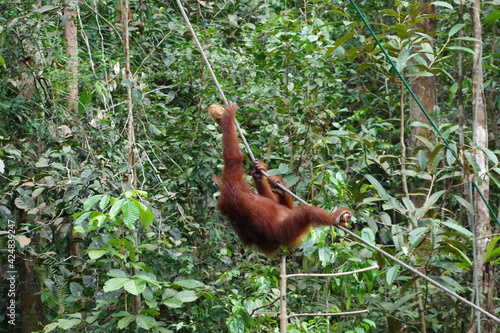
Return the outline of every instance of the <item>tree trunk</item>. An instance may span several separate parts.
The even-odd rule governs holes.
[[[432,115],[437,100],[436,87],[436,76],[425,77],[421,76],[420,77],[416,77],[411,86],[413,91],[429,115]],[[433,136],[431,131],[423,127],[411,127],[409,142],[411,148],[415,149],[421,145],[417,136],[421,136],[429,138]],[[417,121],[427,124],[429,124],[429,120],[425,117],[420,108],[412,98],[410,101],[410,123]]]
[[[432,115],[435,106],[437,102],[437,92],[436,76],[420,76],[413,79],[411,86],[414,93],[417,97],[428,114]],[[423,136],[428,138],[432,137],[432,133],[424,127],[412,127],[410,133],[409,142],[409,146],[414,149],[421,145],[418,141],[417,135]],[[416,121],[419,121],[429,125],[429,121],[425,116],[420,108],[412,98],[410,101],[410,124]],[[432,33],[434,29],[435,18],[427,18],[418,22],[417,27],[423,30],[423,33],[428,34]],[[425,5],[420,7],[420,11],[425,14],[434,14],[434,5]],[[420,4],[428,1],[426,0],[419,0]],[[426,55],[422,53],[422,57],[426,57]]]
[[[19,318],[20,322],[20,333],[29,333],[41,330],[43,321],[43,307],[40,295],[39,294],[40,290],[40,285],[37,272],[35,269],[32,259],[28,257],[23,259],[18,266],[19,270],[19,280],[20,284],[19,288],[19,292],[21,299]]]
[[[125,85],[127,90],[127,117],[128,129],[127,133],[128,137],[128,166],[130,170],[128,177],[128,181],[132,188],[137,188],[137,177],[135,148],[136,144],[135,135],[134,120],[132,91],[132,84],[134,81],[130,68],[130,63],[129,32],[128,27],[130,16],[130,7],[129,0],[121,0],[120,2],[123,40],[124,61],[125,71],[125,78],[129,82]],[[141,295],[135,295],[134,298],[135,313],[138,314],[141,312]],[[137,229],[133,230],[133,236],[137,241],[138,237]],[[138,274],[138,270],[134,267],[133,270],[134,274]],[[135,260],[139,262],[139,256],[137,255]]]
[[[412,81],[411,86],[414,93],[427,113],[431,116],[437,101],[437,88],[435,76],[419,76]],[[420,322],[420,329],[422,333],[427,333],[424,300],[421,291],[421,285],[419,280],[416,280],[414,284],[415,290],[417,294],[417,304]],[[431,138],[434,134],[425,127],[410,127],[409,146],[414,150],[421,145],[417,136]],[[410,124],[416,121],[429,124],[429,120],[425,116],[420,107],[412,97],[410,100]],[[434,30],[435,18],[427,18],[420,21],[417,25],[418,28],[422,29],[424,34],[429,34]],[[428,4],[420,7],[421,14],[434,14],[434,6]],[[420,196],[414,196],[412,199],[416,207],[421,207],[424,203],[426,197]],[[420,4],[428,1],[426,0],[419,0]],[[421,57],[427,57],[423,53]],[[430,60],[426,59],[428,62],[430,65]],[[412,229],[412,225],[408,225]]]
[[[68,0],[64,10],[64,15],[66,18],[66,22],[64,26],[64,39],[66,43],[66,50],[68,57],[67,66],[66,64],[67,72],[68,93],[67,100],[67,106],[70,112],[76,114],[78,111],[78,102],[79,98],[78,89],[78,52],[77,29],[73,19],[76,17],[76,10],[77,2],[70,0]]]
[[[474,269],[476,288],[476,301],[479,306],[492,313],[494,313],[495,308],[493,298],[497,296],[495,292],[495,283],[492,264],[485,262],[485,252],[492,236],[492,230],[488,208],[476,191],[474,198],[474,207],[476,212],[474,229],[475,235],[475,245],[476,257]],[[483,81],[482,48],[481,42],[473,42],[473,48],[475,53],[473,57],[472,70],[472,92],[473,128],[473,145],[476,146],[488,147],[487,114],[485,103],[485,99]],[[479,178],[477,181],[479,189],[487,201],[489,198],[489,178],[487,174],[488,160],[485,154],[480,149],[475,149],[474,156],[480,168]],[[490,333],[497,332],[496,327],[496,323],[476,313],[467,333],[479,332],[479,327],[481,332]],[[473,33],[472,37],[481,41],[482,39],[482,30],[480,14],[481,6],[481,0],[475,0],[473,4],[471,16],[473,23]]]

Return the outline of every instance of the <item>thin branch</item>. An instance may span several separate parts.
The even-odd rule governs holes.
[[[352,271],[347,272],[333,273],[316,273],[318,274],[310,273],[299,273],[286,275],[287,278],[294,277],[305,277],[309,276],[322,277],[335,277],[349,275],[380,268],[379,267],[378,265],[374,265],[372,266]]]
[[[88,7],[92,12],[98,16],[110,26],[115,32],[121,43],[123,43],[123,39],[120,32],[117,30],[115,26],[100,14],[99,14],[97,10],[96,10],[84,1],[81,1],[81,3]]]
[[[251,314],[250,312],[250,317],[258,310],[264,308],[272,306],[275,303],[279,300],[279,297],[273,300],[273,301],[269,303],[256,308],[252,310]],[[270,313],[259,313],[259,315],[262,314],[272,314]],[[273,314],[278,314],[274,312],[273,312]]]
[[[360,310],[344,312],[332,313],[309,313],[297,314],[289,315],[288,318],[302,317],[307,316],[313,317],[314,316],[339,316],[352,315],[365,313],[369,313],[369,309],[364,309],[366,310]]]

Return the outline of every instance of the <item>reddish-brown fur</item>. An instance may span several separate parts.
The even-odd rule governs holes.
[[[228,218],[232,227],[238,235],[243,244],[249,246],[255,246],[263,252],[269,255],[274,254],[281,246],[294,247],[300,244],[303,236],[308,232],[309,228],[321,225],[346,225],[352,214],[348,208],[340,208],[331,214],[317,207],[305,205],[294,207],[292,197],[277,187],[277,183],[283,183],[280,177],[272,176],[267,179],[261,175],[260,171],[266,171],[267,165],[258,161],[254,162],[255,170],[253,175],[258,194],[253,191],[246,181],[243,166],[244,157],[240,150],[234,120],[237,108],[237,103],[232,103],[224,109],[225,111],[219,120],[223,135],[223,152],[224,168],[220,185],[220,197],[218,203],[218,207],[222,214]]]

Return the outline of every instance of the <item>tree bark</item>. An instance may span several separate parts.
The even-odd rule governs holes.
[[[64,26],[64,38],[66,45],[66,50],[68,57],[67,66],[66,64],[67,72],[68,93],[67,100],[67,106],[70,111],[75,114],[78,112],[78,102],[79,98],[78,87],[78,50],[77,29],[74,20],[76,16],[77,1],[67,0],[63,15],[66,17],[66,22]]]
[[[497,296],[495,292],[495,283],[492,264],[485,262],[485,252],[492,236],[492,230],[489,211],[487,206],[476,191],[474,198],[474,206],[476,214],[474,227],[475,239],[475,249],[476,253],[475,258],[474,268],[476,287],[476,300],[479,306],[494,314],[494,306],[493,297]],[[473,146],[488,147],[487,110],[486,112],[483,79],[482,52],[482,46],[481,42],[473,42],[473,48],[475,53],[473,57],[472,70],[472,92],[473,128]],[[489,198],[489,178],[487,174],[488,162],[487,156],[480,149],[475,149],[474,154],[476,160],[480,168],[479,177],[477,181],[479,190],[488,201]],[[478,332],[481,327],[481,332],[490,333],[497,332],[496,328],[496,323],[476,313],[473,317],[474,318],[467,332],[469,333]],[[482,30],[480,14],[481,6],[481,0],[475,0],[472,6],[471,16],[473,23],[473,33],[472,37],[481,41],[482,39]]]
[[[134,79],[130,69],[130,56],[129,35],[129,31],[128,27],[130,18],[130,5],[129,0],[121,0],[120,3],[123,40],[124,61],[125,73],[125,79],[128,81],[126,85],[127,93],[127,118],[128,128],[127,132],[128,140],[128,164],[129,170],[128,181],[132,188],[137,188],[137,177],[135,147],[136,146],[134,120],[132,90],[132,86]],[[134,298],[135,313],[138,314],[141,312],[141,295],[135,295]],[[138,237],[137,229],[133,230],[133,236],[137,241]],[[134,274],[138,274],[138,270],[134,267],[133,270]],[[137,255],[135,260],[139,262],[139,256]]]
[[[411,86],[414,93],[427,113],[431,116],[437,101],[437,88],[435,76],[418,76],[412,81]],[[420,322],[420,329],[422,333],[427,333],[424,300],[421,291],[421,285],[419,280],[416,280],[414,284],[417,295],[417,304]],[[419,126],[410,128],[409,145],[413,151],[421,145],[417,136],[429,138],[433,136],[432,132],[424,127]],[[411,97],[410,102],[410,124],[417,121],[427,124],[430,123],[415,100]],[[417,25],[425,34],[429,34],[434,30],[435,18],[427,18],[420,21]],[[428,4],[420,7],[421,14],[434,14],[434,6]],[[425,203],[425,198],[421,196],[414,196],[413,201],[416,207],[420,207]],[[426,3],[428,0],[419,0],[420,3]],[[427,57],[423,53],[421,57]],[[417,47],[416,51],[422,48]],[[411,230],[413,225],[409,225]],[[431,60],[427,59],[429,64]]]
[[[42,326],[43,320],[43,306],[39,292],[41,290],[37,272],[31,259],[32,258],[24,258],[18,266],[19,270],[19,279],[20,283],[19,290],[21,296],[20,317],[19,315],[20,323],[20,333],[29,333],[38,331],[44,327]]]
[[[435,106],[437,102],[437,91],[436,76],[419,76],[412,81],[411,88],[428,114],[432,115]],[[412,127],[410,133],[409,142],[409,146],[414,149],[421,145],[418,141],[417,135],[427,137],[431,137],[432,133],[424,127]],[[416,121],[419,121],[429,125],[429,121],[425,116],[417,103],[412,98],[410,101],[410,124]],[[432,33],[434,29],[435,18],[426,18],[417,24],[418,28],[422,29],[423,33],[428,34]],[[421,13],[428,14],[434,14],[434,6],[429,4],[421,7],[420,8]],[[428,0],[419,0],[420,3],[424,3]],[[421,57],[426,57],[424,53]]]

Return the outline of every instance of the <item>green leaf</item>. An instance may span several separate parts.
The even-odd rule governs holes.
[[[140,89],[134,88],[131,91],[131,95],[133,103],[137,105],[141,103],[142,101],[142,93]]]
[[[484,23],[489,25],[490,24],[494,23],[495,21],[500,20],[500,11],[498,7],[496,6],[492,6],[492,10],[493,9],[484,19]]]
[[[82,322],[81,319],[58,319],[58,325],[61,329],[66,330],[68,330],[78,325]]]
[[[450,144],[450,148],[451,147],[456,149],[447,149],[446,152],[446,160],[448,165],[450,166],[454,165],[457,159],[457,156],[456,147],[454,144]]]
[[[324,56],[324,58],[326,58],[332,53],[340,46],[344,43],[354,35],[354,33],[350,32],[345,34],[342,37],[336,40],[332,47],[328,48]]]
[[[104,284],[103,291],[107,292],[117,290],[121,288],[128,282],[132,279],[129,278],[113,278],[109,280]]]
[[[443,149],[446,149],[446,145],[440,144],[435,147],[435,148],[428,157],[427,168],[427,172],[435,174],[438,166],[442,159],[443,153]]]
[[[108,253],[108,251],[104,250],[88,250],[88,252],[87,252],[91,260],[92,258],[93,260],[98,259],[104,255]]]
[[[421,242],[426,236],[429,229],[428,227],[419,227],[415,229],[414,229],[408,234],[408,238],[410,243],[410,249],[411,249]]]
[[[437,222],[448,227],[460,233],[466,237],[472,240],[473,238],[473,233],[467,229],[462,226],[458,224],[454,221],[448,220],[450,221],[443,221]]]
[[[34,199],[28,196],[24,195],[23,196],[17,197],[14,201],[15,204],[17,208],[24,210],[28,210],[36,206],[35,205]]]
[[[112,219],[116,218],[117,214],[118,215],[121,210],[121,208],[126,199],[120,199],[113,204],[110,210],[109,214]]]
[[[92,218],[89,222],[89,226],[88,231],[91,231],[97,228],[100,228],[108,220],[108,216],[105,214],[98,214]],[[95,224],[91,225],[93,221],[97,221],[97,224]]]
[[[369,228],[363,228],[361,231],[361,237],[366,241],[372,244],[375,244],[375,235],[371,229]]]
[[[148,275],[144,274],[136,274],[138,275],[134,275],[134,278],[142,280],[157,287],[160,287],[156,278],[153,274]]]
[[[182,307],[183,303],[181,300],[172,297],[164,301],[163,302],[164,305],[171,308],[178,308]]]
[[[131,88],[134,86],[134,82],[132,80],[128,79],[124,79],[121,83],[122,85],[126,87]]]
[[[181,291],[174,296],[176,298],[180,300],[184,303],[188,302],[192,302],[198,299],[198,297],[195,291],[189,290],[183,290],[185,291]]]
[[[499,256],[500,258],[500,247],[495,248],[496,243],[500,240],[500,236],[498,236],[491,241],[485,253],[485,260],[486,262],[495,261]]]
[[[126,291],[134,295],[139,295],[146,287],[146,283],[144,280],[140,279],[132,279],[128,281],[127,281],[123,286]]]
[[[410,52],[408,48],[403,48],[399,54],[397,59],[396,62],[396,67],[398,71],[402,72],[405,68],[409,58],[410,54]]]
[[[415,216],[418,218],[423,218],[427,213],[434,205],[439,198],[446,192],[445,190],[441,190],[432,194],[426,201],[421,208],[417,209],[416,212]]]
[[[52,323],[45,325],[43,329],[43,333],[48,333],[59,327],[59,326],[58,322],[53,322],[55,323]]]
[[[474,156],[469,152],[465,152],[464,154],[467,160],[471,166],[476,176],[479,174],[480,170],[480,168]],[[476,178],[480,179],[477,177],[476,177]]]
[[[463,198],[459,196],[455,195],[453,197],[464,207],[466,208],[469,213],[473,216],[475,216],[475,211],[473,205]]]
[[[244,316],[240,314],[238,314],[230,317],[228,321],[228,325],[229,333],[245,333],[246,331],[245,326],[246,328],[247,324]]]
[[[78,106],[78,111],[82,113],[85,112],[86,108],[87,108],[91,105],[92,99],[92,95],[93,97],[92,91],[87,89],[83,89],[80,94]]]
[[[376,327],[376,323],[373,321],[369,319],[363,319],[363,322],[367,324],[371,327]]]
[[[448,246],[454,249],[460,256],[467,265],[469,268],[473,267],[473,263],[472,262],[466,254],[461,250],[455,246],[451,244],[448,244]]]
[[[473,42],[477,42],[482,44],[484,42],[481,40],[476,38],[464,36],[462,37],[457,37],[452,40],[461,40]]]
[[[143,203],[136,200],[131,201],[135,204],[139,211],[141,224],[145,229],[149,229],[154,221],[154,215],[152,211]]]
[[[156,327],[157,327],[156,321],[155,321],[154,317],[140,314],[140,315],[137,316],[136,321],[137,326],[148,331]]]
[[[182,280],[174,281],[173,284],[174,284],[181,287],[190,289],[201,288],[205,288],[205,284],[197,280],[189,279],[185,279],[187,280]]]
[[[448,49],[460,51],[463,51],[469,53],[473,55],[475,55],[475,51],[474,51],[471,49],[466,47],[456,46],[448,46]]]
[[[382,9],[381,12],[389,16],[391,16],[395,18],[399,18],[400,16],[400,14],[396,11],[392,9]]]
[[[80,213],[76,220],[74,222],[75,225],[81,225],[83,222],[84,221],[88,219],[88,217],[93,213],[91,212],[83,212],[85,213]],[[75,217],[79,214],[75,214],[73,216]]]
[[[395,265],[388,269],[386,276],[386,282],[388,287],[390,288],[393,284],[397,277],[399,273],[400,267],[399,265]]]
[[[448,34],[449,38],[450,37],[454,35],[459,31],[466,25],[462,23],[454,25],[449,31]]]
[[[417,162],[419,166],[420,170],[424,171],[426,170],[427,162],[427,157],[424,150],[419,150],[417,154]]]
[[[123,218],[125,225],[131,229],[135,229],[134,223],[140,218],[139,210],[136,205],[132,202],[132,199],[130,199],[123,202],[121,209],[123,213]]]
[[[403,235],[401,226],[397,225],[392,225],[391,227],[392,239],[394,243],[396,250],[398,251],[402,250],[405,245],[405,243]]]
[[[134,315],[127,315],[118,321],[117,328],[120,329],[125,329],[131,323],[136,319],[136,316]]]
[[[484,152],[488,159],[493,165],[497,165],[499,162],[498,158],[494,152],[485,147],[480,146],[476,146],[474,147]]]
[[[41,13],[45,13],[45,12],[53,10],[57,8],[57,7],[50,5],[45,5],[39,8],[34,10],[34,12]]]
[[[442,1],[434,1],[436,2],[432,2],[431,5],[444,7],[449,9],[453,10],[453,6],[450,4],[446,2]]]
[[[406,197],[404,197],[401,199],[405,207],[411,215],[414,215],[416,208],[412,200]]]
[[[107,274],[108,276],[113,277],[127,277],[128,279],[128,274],[122,270],[120,269],[111,269]]]
[[[99,207],[101,210],[105,210],[105,209],[108,205],[110,201],[110,195],[103,195],[99,203]]]
[[[94,204],[100,200],[104,196],[102,195],[95,195],[93,196],[92,196],[86,200],[83,206],[83,210],[88,211],[92,208]]]
[[[366,174],[365,176],[368,181],[373,185],[380,197],[384,200],[388,200],[391,198],[380,183],[372,176],[370,174]]]

